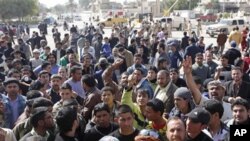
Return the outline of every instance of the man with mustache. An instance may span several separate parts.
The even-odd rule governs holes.
[[[232,118],[231,104],[227,103],[223,101],[223,98],[225,94],[225,88],[220,81],[215,80],[208,83],[208,90],[209,98],[211,99],[215,99],[219,101],[223,104],[224,112],[222,117],[221,120],[224,121],[229,119]],[[191,92],[194,100],[195,104],[200,106],[203,105],[204,101],[205,101],[209,100],[205,97],[201,95],[201,93],[198,88],[197,88],[193,79],[192,72],[192,59],[189,55],[183,62],[183,69],[185,74],[187,85]]]
[[[60,100],[61,98],[59,94],[60,87],[62,84],[62,77],[56,74],[54,74],[53,76],[52,74],[51,81],[51,88],[47,91],[49,92],[47,92],[49,96],[50,94],[51,100],[54,104]]]

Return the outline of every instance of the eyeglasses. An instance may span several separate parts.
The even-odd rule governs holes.
[[[144,129],[140,131],[139,135],[148,136],[150,136],[158,139],[159,138],[159,134],[156,132],[157,131]]]

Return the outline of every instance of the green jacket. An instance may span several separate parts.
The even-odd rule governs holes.
[[[131,108],[133,112],[135,117],[134,118],[134,127],[138,129],[144,129],[148,124],[145,117],[143,115],[138,104],[137,103],[133,103],[132,98],[132,90],[128,91],[124,90],[122,96],[121,100],[121,104],[125,104],[129,106],[131,107],[129,108]]]

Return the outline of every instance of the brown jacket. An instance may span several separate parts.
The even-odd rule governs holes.
[[[217,44],[220,46],[224,46],[227,40],[227,35],[222,33],[220,33],[217,38]]]
[[[102,102],[101,99],[101,92],[98,88],[94,87],[92,90],[86,93],[86,99],[84,101],[83,116],[86,121],[89,121],[87,120],[91,119],[92,115],[91,115],[95,105],[97,105],[97,104]]]

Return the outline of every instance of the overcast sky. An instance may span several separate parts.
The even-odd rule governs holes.
[[[58,4],[63,4],[69,1],[67,0],[39,0],[39,2],[47,6],[48,7],[52,7]]]

